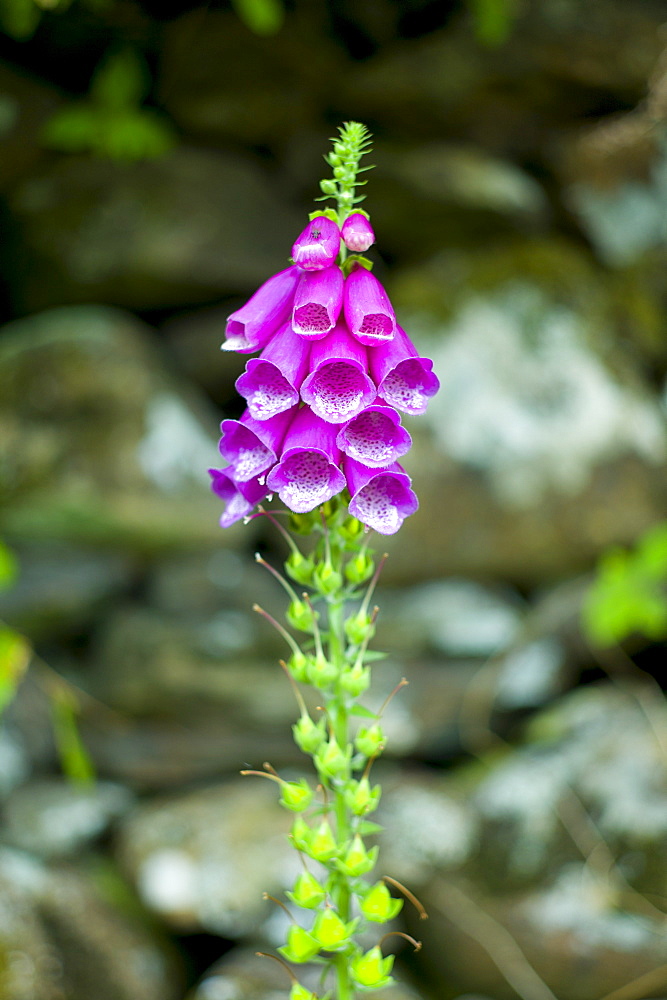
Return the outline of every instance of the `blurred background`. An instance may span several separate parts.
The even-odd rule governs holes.
[[[268,783],[238,778],[239,768],[269,760],[287,774],[304,766],[289,737],[296,705],[276,660],[285,650],[250,609],[255,600],[280,617],[283,595],[252,558],[257,548],[276,565],[284,552],[264,519],[221,532],[205,469],[217,463],[218,421],[240,413],[233,387],[246,359],[219,353],[226,316],[285,263],[316,196],[329,139],[343,120],[364,121],[376,138],[367,202],[378,240],[371,253],[404,327],[439,373],[443,388],[425,416],[409,422],[416,443],[407,461],[422,507],[389,542],[376,647],[391,654],[377,669],[368,705],[379,704],[404,674],[411,681],[386,710],[389,750],[375,771],[384,784],[382,870],[407,884],[424,900],[428,922],[402,913],[400,927],[425,941],[421,953],[401,952],[395,1000],[639,1000],[667,997],[667,729],[662,685],[667,644],[667,320],[667,6],[663,0],[224,0],[0,0],[0,537],[0,708],[0,999],[8,1000],[275,1000],[289,988],[281,969],[253,955],[282,943],[283,917],[260,894],[279,893],[296,866],[283,834],[289,824]]]

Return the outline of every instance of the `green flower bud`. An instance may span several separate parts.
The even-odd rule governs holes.
[[[307,669],[309,661],[308,657],[300,651],[293,654],[287,662],[287,666],[292,677],[299,682],[307,682]]]
[[[340,747],[336,739],[332,736],[326,743],[322,743],[314,755],[313,759],[320,775],[326,778],[335,778],[347,773],[351,756],[351,746],[344,751]]]
[[[293,551],[285,562],[285,568],[290,577],[298,583],[305,586],[310,585],[313,576],[314,564],[312,559],[304,557],[300,552]]]
[[[368,920],[380,923],[384,923],[392,919],[399,913],[403,906],[403,900],[393,898],[384,882],[379,882],[371,887],[360,903],[361,911]]]
[[[334,570],[330,564],[324,563],[317,566],[314,571],[313,576],[313,585],[318,591],[324,595],[332,594],[339,590],[342,585],[342,577],[340,573]]]
[[[303,908],[316,909],[326,896],[326,891],[322,885],[308,872],[304,872],[297,877],[292,891],[287,891],[286,894],[292,901]]]
[[[345,566],[345,576],[350,583],[359,584],[366,582],[373,574],[375,567],[374,560],[365,552],[357,554],[348,561]]]
[[[291,602],[287,610],[286,615],[287,620],[291,626],[298,630],[306,632],[312,632],[314,623],[319,617],[318,613],[312,610],[311,607],[304,601],[299,600]]]
[[[294,983],[290,991],[289,1000],[317,1000],[316,994],[299,983]]]
[[[353,668],[343,671],[340,677],[340,684],[343,689],[355,698],[366,691],[370,685],[371,679],[370,668],[362,666],[358,661]]]
[[[374,988],[390,985],[393,981],[390,975],[394,960],[394,956],[390,955],[384,958],[378,945],[367,952],[359,955],[351,962],[351,972],[353,977],[359,985]]]
[[[280,803],[286,808],[295,812],[300,812],[309,807],[313,797],[313,792],[304,778],[297,782],[281,782],[281,788]]]
[[[329,860],[337,853],[338,849],[336,841],[330,826],[325,819],[315,831],[309,831],[310,835],[308,847],[305,850],[307,854],[315,860],[322,862]]]
[[[297,963],[304,963],[310,961],[320,950],[320,944],[310,933],[297,925],[294,924],[290,926],[288,934],[287,944],[277,950],[289,961]]]
[[[372,638],[375,633],[375,626],[369,616],[360,610],[360,611],[346,619],[344,627],[347,638],[353,643],[359,645],[366,640]]]
[[[304,752],[310,754],[314,753],[318,748],[326,739],[326,720],[323,716],[316,724],[308,715],[302,715],[296,724],[293,725],[292,730],[294,739],[298,747]]]
[[[309,659],[307,670],[307,679],[310,684],[321,690],[328,688],[337,678],[339,672],[337,666],[322,656],[317,656]]]
[[[330,179],[324,179],[320,181],[320,188],[324,194],[331,195],[335,196],[337,192],[337,185],[335,181]]]
[[[385,738],[382,729],[377,722],[369,727],[361,727],[355,739],[355,745],[359,752],[368,757],[376,757],[381,753],[385,746]]]
[[[367,873],[375,866],[379,849],[377,846],[366,852],[363,842],[358,834],[354,838],[350,846],[343,859],[337,862],[337,867],[347,875],[354,877]]]
[[[340,536],[346,541],[351,542],[356,540],[363,536],[365,529],[364,525],[357,519],[352,516],[347,516],[338,529]]]
[[[289,838],[297,850],[307,852],[313,836],[313,832],[306,822],[301,816],[297,816],[290,831]]]
[[[363,777],[358,781],[350,781],[345,791],[345,799],[347,807],[356,815],[361,816],[366,815],[376,809],[378,805],[381,793],[381,787],[378,785],[371,789],[369,778]]]
[[[324,950],[333,951],[345,946],[349,941],[358,921],[357,919],[346,924],[333,909],[329,907],[318,914],[312,929],[312,933]]]

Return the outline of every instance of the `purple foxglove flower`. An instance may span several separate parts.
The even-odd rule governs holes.
[[[220,519],[220,526],[226,528],[249,514],[256,505],[269,494],[265,484],[260,483],[257,477],[246,482],[237,482],[227,470],[208,469],[212,479],[211,486],[212,491],[226,503],[226,507]]]
[[[301,276],[295,295],[292,319],[292,327],[297,334],[310,339],[322,339],[336,325],[342,308],[343,299],[344,279],[340,268],[335,264],[320,270],[307,272]]]
[[[256,420],[265,421],[290,408],[299,402],[299,391],[307,370],[310,347],[308,341],[294,333],[288,323],[274,336],[259,358],[250,359],[246,365],[246,371],[236,382],[237,391],[247,400],[249,413]]]
[[[408,452],[412,442],[409,433],[401,426],[399,414],[392,408],[381,405],[372,405],[361,412],[341,428],[337,436],[337,444],[346,455],[368,467],[378,467],[387,468]]]
[[[386,469],[376,469],[368,468],[347,456],[343,462],[349,491],[351,495],[348,512],[364,524],[381,534],[394,534],[400,527],[406,517],[414,513],[419,508],[418,500],[411,488],[411,480],[399,464],[395,463]]]
[[[301,397],[320,418],[335,424],[348,421],[376,399],[377,389],[368,374],[368,361],[366,349],[351,337],[343,324],[339,323],[324,340],[312,344],[310,360],[311,374],[305,379],[301,388]]]
[[[396,327],[394,310],[382,285],[366,268],[359,264],[355,264],[345,282],[344,303],[345,318],[350,331],[363,345],[374,346],[393,339]]]
[[[340,452],[335,442],[337,428],[322,420],[307,407],[303,407],[297,414],[286,436],[280,461],[267,476],[267,488],[278,493],[281,500],[294,512],[301,513],[309,512],[342,491],[345,486],[345,478],[338,466]]]
[[[346,247],[353,252],[366,252],[375,241],[375,235],[369,220],[363,214],[356,212],[347,217],[342,226],[341,235]]]
[[[294,244],[292,250],[292,258],[295,264],[308,271],[317,270],[328,267],[334,263],[338,255],[340,247],[340,231],[337,224],[325,216],[319,216],[309,222]]]
[[[257,421],[246,411],[239,420],[228,419],[223,421],[221,425],[222,437],[219,444],[220,454],[231,464],[234,480],[239,483],[246,482],[263,474],[275,464],[287,429],[294,416],[293,410],[288,410],[267,420]]]
[[[288,318],[291,313],[295,291],[301,273],[298,267],[293,266],[268,278],[243,306],[228,317],[226,329],[226,340],[222,345],[223,350],[251,353],[264,347],[278,329]]]
[[[378,395],[390,405],[411,415],[423,413],[426,409],[429,399],[436,394],[440,386],[439,380],[432,370],[433,364],[430,359],[419,357],[416,349],[402,329],[398,327],[393,341],[375,348],[370,354],[371,371],[378,389]]]

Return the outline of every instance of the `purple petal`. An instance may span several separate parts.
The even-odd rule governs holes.
[[[359,264],[355,264],[345,282],[344,305],[345,318],[350,331],[360,342],[368,346],[374,346],[390,340],[394,337],[396,327],[395,314],[388,297],[381,283],[365,268]]]
[[[247,400],[249,413],[256,420],[266,420],[294,406],[299,400],[299,391],[307,370],[310,347],[307,341],[295,334],[287,323],[272,339],[259,358],[248,360],[246,371],[236,382],[237,391]]]
[[[342,238],[346,246],[350,251],[358,253],[366,251],[375,241],[375,235],[369,220],[362,213],[356,212],[347,217],[343,224],[341,232]]]
[[[310,359],[311,374],[305,379],[301,388],[301,397],[319,417],[334,424],[348,421],[375,400],[377,389],[368,374],[368,359],[366,349],[350,336],[343,324],[339,323],[326,338],[313,344]]]
[[[337,436],[337,444],[346,455],[368,467],[388,467],[409,451],[412,442],[409,433],[400,425],[400,418],[394,409],[380,405],[372,405],[363,411],[342,427]]]
[[[387,469],[378,470],[370,469],[346,457],[344,464],[347,482],[351,497],[349,505],[349,513],[367,526],[384,535],[394,534],[400,527],[406,517],[414,513],[419,508],[418,500],[410,485],[410,479],[397,462]]]
[[[378,395],[389,404],[411,415],[423,413],[426,409],[429,399],[436,394],[440,386],[439,380],[432,370],[433,364],[430,359],[418,357],[415,347],[401,328],[397,327],[394,340],[386,344],[380,345],[371,352],[370,357],[372,375],[378,388]]]
[[[332,265],[335,261],[340,249],[340,231],[336,223],[325,216],[319,216],[309,222],[294,244],[292,250],[292,257],[295,264],[306,270],[319,270]]]
[[[267,478],[267,488],[278,493],[281,500],[294,512],[305,513],[335,496],[345,487],[345,477],[337,466],[340,459],[340,452],[335,442],[336,429],[318,417],[307,408],[302,408],[295,418],[286,436],[282,456]]]
[[[290,315],[296,288],[301,273],[299,268],[293,266],[269,278],[242,307],[234,312],[228,317],[226,329],[226,340],[222,346],[222,350],[234,350],[244,353],[251,353],[264,347],[278,329]]]
[[[292,320],[292,325],[295,332],[310,339],[322,339],[335,325],[342,310],[344,279],[340,269],[336,264],[320,270],[307,272],[302,275],[296,290]]]
[[[224,501],[226,506],[219,523],[221,527],[226,528],[249,514],[257,504],[268,495],[267,487],[256,479],[241,483],[236,482],[228,470],[208,469],[212,479],[211,486],[212,491]]]
[[[240,420],[224,420],[221,425],[223,435],[219,444],[220,453],[233,467],[233,477],[236,482],[246,482],[253,478],[260,476],[274,465],[287,429],[294,416],[294,412],[290,410],[266,420],[256,421],[246,411]]]

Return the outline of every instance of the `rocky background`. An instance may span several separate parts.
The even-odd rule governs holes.
[[[253,952],[275,948],[285,928],[261,892],[279,892],[295,866],[272,788],[237,777],[239,768],[269,759],[286,773],[303,765],[288,737],[296,706],[276,661],[283,651],[249,609],[255,600],[280,615],[282,594],[251,557],[258,548],[277,563],[281,545],[262,521],[221,532],[204,470],[215,462],[218,421],[239,414],[232,387],[244,360],[219,353],[225,316],[284,262],[316,195],[328,138],[344,119],[364,121],[376,137],[368,207],[378,236],[376,267],[409,334],[436,362],[443,390],[411,430],[417,439],[408,464],[423,506],[390,543],[376,648],[389,650],[368,698],[379,703],[403,674],[411,680],[385,716],[391,749],[382,763],[383,870],[411,886],[431,915],[402,925],[425,942],[421,954],[400,953],[394,1000],[642,1000],[667,996],[667,717],[659,683],[666,645],[636,638],[625,648],[596,649],[582,632],[580,612],[596,561],[611,545],[630,544],[667,514],[667,8],[662,0],[443,0],[291,0],[280,24],[248,26],[247,4],[143,0],[41,4],[3,0],[6,33],[0,37],[0,259],[0,532],[20,562],[18,582],[0,598],[0,616],[30,639],[36,655],[0,732],[0,999],[30,1000],[277,1000],[288,988],[282,971]],[[82,739],[99,775],[94,787],[61,776],[71,730],[62,726],[62,705],[75,705]]]

